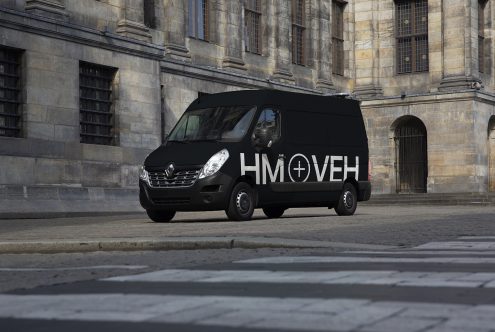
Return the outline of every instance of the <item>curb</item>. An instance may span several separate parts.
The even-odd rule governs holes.
[[[236,248],[245,249],[276,248],[326,248],[345,249],[368,250],[383,250],[396,248],[391,246],[349,243],[292,239],[251,237],[172,237],[168,238],[118,238],[83,240],[67,240],[19,241],[0,241],[0,254],[32,254],[92,252],[101,251],[135,251],[158,250],[189,250],[212,249],[232,249]]]

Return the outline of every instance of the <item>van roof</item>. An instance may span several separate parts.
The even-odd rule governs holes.
[[[332,96],[326,96],[298,93],[275,90],[243,90],[206,95],[204,95],[198,98],[190,105],[188,109],[195,109],[222,106],[249,105],[276,105],[288,109],[307,111],[330,113],[338,115],[355,116],[361,117],[359,102],[355,100]]]

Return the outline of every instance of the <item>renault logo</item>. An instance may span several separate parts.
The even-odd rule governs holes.
[[[167,178],[169,178],[173,177],[175,168],[174,165],[175,164],[169,164],[165,170],[165,174]]]

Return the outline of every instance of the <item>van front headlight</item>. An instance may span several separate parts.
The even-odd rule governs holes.
[[[144,166],[141,166],[139,170],[139,178],[147,183],[149,183],[149,175],[147,171],[146,171]]]
[[[229,153],[227,149],[223,149],[212,156],[207,162],[201,170],[200,174],[199,175],[199,179],[215,174],[224,164],[228,159],[229,157]]]

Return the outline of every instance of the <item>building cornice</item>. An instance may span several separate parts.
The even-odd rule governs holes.
[[[441,102],[454,102],[471,100],[472,101],[477,101],[495,105],[495,94],[480,90],[476,90],[468,89],[468,90],[445,92],[436,92],[401,96],[386,96],[368,100],[364,100],[360,103],[363,108],[375,108],[399,106],[414,104],[429,104]]]
[[[9,9],[0,7],[0,26],[21,31],[63,40],[114,51],[157,60],[162,59],[164,54],[164,47],[121,36],[107,31],[102,31],[78,25],[47,17]]]

